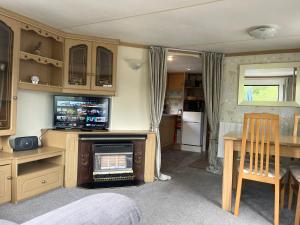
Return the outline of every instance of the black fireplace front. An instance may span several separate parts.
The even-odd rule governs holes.
[[[133,165],[133,143],[102,143],[100,144],[92,144],[93,156],[93,180],[96,182],[112,181],[129,180],[134,180]]]

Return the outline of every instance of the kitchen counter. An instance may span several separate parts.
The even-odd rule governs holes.
[[[163,114],[163,117],[173,117],[182,116],[180,114]]]

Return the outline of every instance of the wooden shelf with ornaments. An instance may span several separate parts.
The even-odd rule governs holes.
[[[21,29],[21,41],[19,57],[20,59],[20,70],[18,87],[22,89],[52,92],[61,92],[63,84],[63,69],[64,65],[63,56],[64,45],[63,44],[64,38],[41,29],[27,24],[22,24]]]

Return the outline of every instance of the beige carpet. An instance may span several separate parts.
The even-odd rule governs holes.
[[[273,203],[274,193],[271,185],[264,185],[253,183],[247,183],[242,194],[240,213],[238,217],[221,209],[221,190],[222,176],[211,174],[202,169],[189,167],[200,158],[199,154],[179,151],[169,151],[162,154],[162,164],[163,172],[172,176],[172,180],[165,182],[156,182],[139,186],[118,188],[88,190],[80,188],[58,189],[26,201],[21,202],[17,204],[7,204],[0,206],[0,218],[12,220],[20,223],[81,198],[88,195],[101,192],[113,192],[123,194],[135,200],[142,213],[142,218],[141,225],[272,225],[273,217]],[[293,224],[294,211],[285,210],[281,210],[280,218],[281,225],[289,225]]]

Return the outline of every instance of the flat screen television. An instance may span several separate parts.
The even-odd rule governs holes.
[[[102,130],[109,128],[110,114],[110,98],[106,97],[90,97],[68,96],[54,96],[54,128],[68,129],[77,128],[81,129]]]

